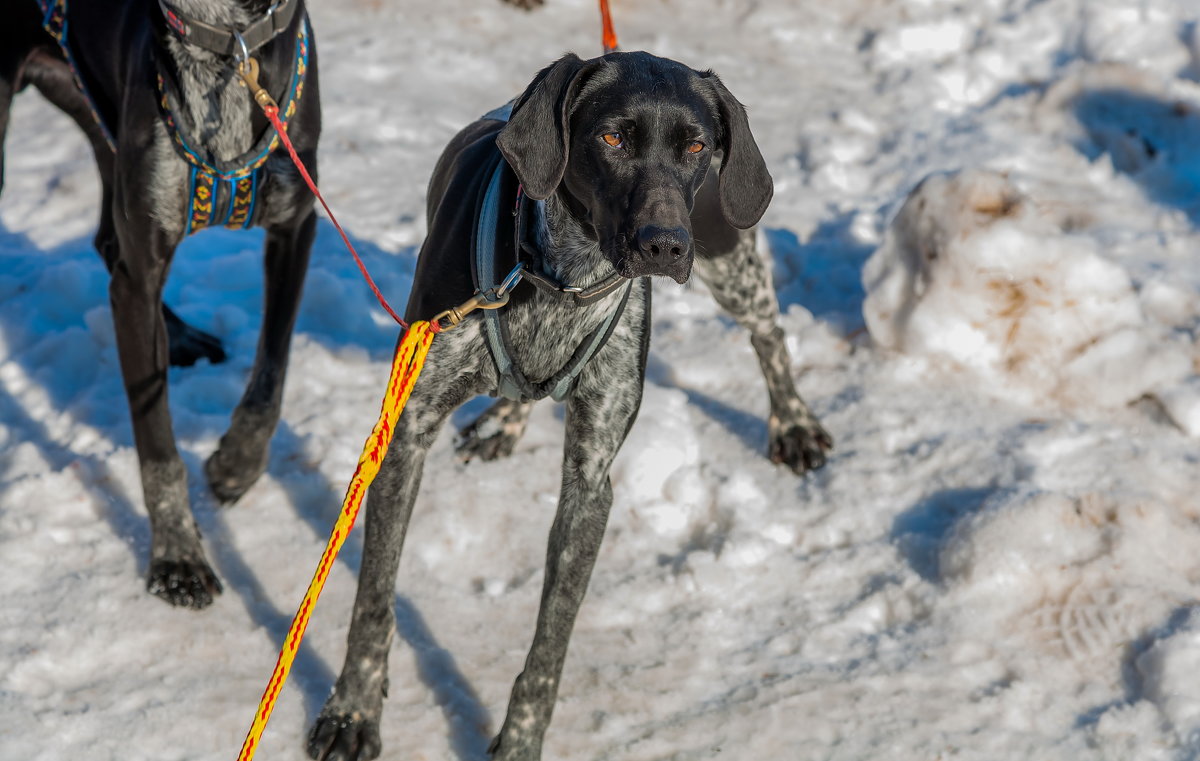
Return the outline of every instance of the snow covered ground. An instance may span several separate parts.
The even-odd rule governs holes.
[[[767,402],[749,344],[698,285],[656,284],[654,345],[642,414],[615,468],[612,524],[574,635],[545,757],[558,760],[911,759],[1182,761],[1200,758],[1200,378],[1196,374],[1200,325],[1200,11],[1171,0],[842,0],[614,0],[620,42],[715,70],[746,105],[777,185],[761,234],[773,264],[800,388],[837,442],[828,466],[801,480],[764,459]],[[217,509],[199,472],[241,392],[257,336],[261,236],[205,231],[179,250],[167,298],[190,321],[223,337],[232,356],[225,365],[171,370],[171,403],[197,516],[226,592],[203,614],[171,609],[143,592],[148,536],[101,265],[90,245],[99,194],[87,148],[68,121],[34,95],[21,96],[14,111],[0,227],[0,759],[234,759],[376,412],[395,336],[327,222],[322,222],[297,333],[284,410],[268,473],[235,508]],[[402,304],[422,234],[424,185],[441,145],[458,127],[519,91],[536,70],[567,50],[593,55],[600,45],[595,0],[556,0],[528,15],[491,0],[325,0],[314,4],[325,114],[321,183],[387,294]],[[540,591],[543,548],[557,495],[562,413],[545,403],[511,462],[458,464],[448,429],[432,452],[397,584],[398,637],[382,736],[386,758],[482,760],[528,646]],[[258,757],[303,759],[302,739],[340,669],[361,547],[354,535],[335,569]]]

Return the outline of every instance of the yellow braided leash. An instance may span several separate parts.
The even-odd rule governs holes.
[[[393,436],[396,423],[412,391],[433,339],[440,327],[436,321],[415,321],[408,329],[396,350],[380,416],[366,442],[344,498],[341,510],[316,571],[289,629],[275,666],[239,755],[239,761],[251,761],[275,704],[289,673],[313,609],[336,557],[353,526],[366,490],[378,472]]]

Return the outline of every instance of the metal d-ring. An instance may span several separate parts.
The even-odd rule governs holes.
[[[241,67],[243,65],[250,59],[250,52],[244,39],[240,31],[234,29],[233,34],[241,49],[241,55],[237,56],[237,52],[235,49],[235,59]]]

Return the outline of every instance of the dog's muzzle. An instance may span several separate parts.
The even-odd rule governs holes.
[[[629,278],[657,275],[670,277],[680,284],[685,283],[690,275],[694,251],[690,234],[685,228],[667,228],[655,226],[646,226],[639,229],[619,274]]]

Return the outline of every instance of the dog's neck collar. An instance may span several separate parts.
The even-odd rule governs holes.
[[[194,45],[222,56],[244,59],[264,45],[289,26],[300,4],[300,0],[275,0],[262,17],[240,30],[215,26],[188,16],[164,0],[157,0],[167,26],[182,42]]]
[[[615,272],[600,282],[587,288],[567,285],[545,274],[544,262],[546,258],[534,239],[527,234],[527,220],[533,209],[533,204],[528,203],[522,185],[518,186],[513,212],[516,222],[514,226],[515,249],[518,260],[522,265],[522,278],[543,292],[578,306],[588,305],[611,293],[628,279]]]

